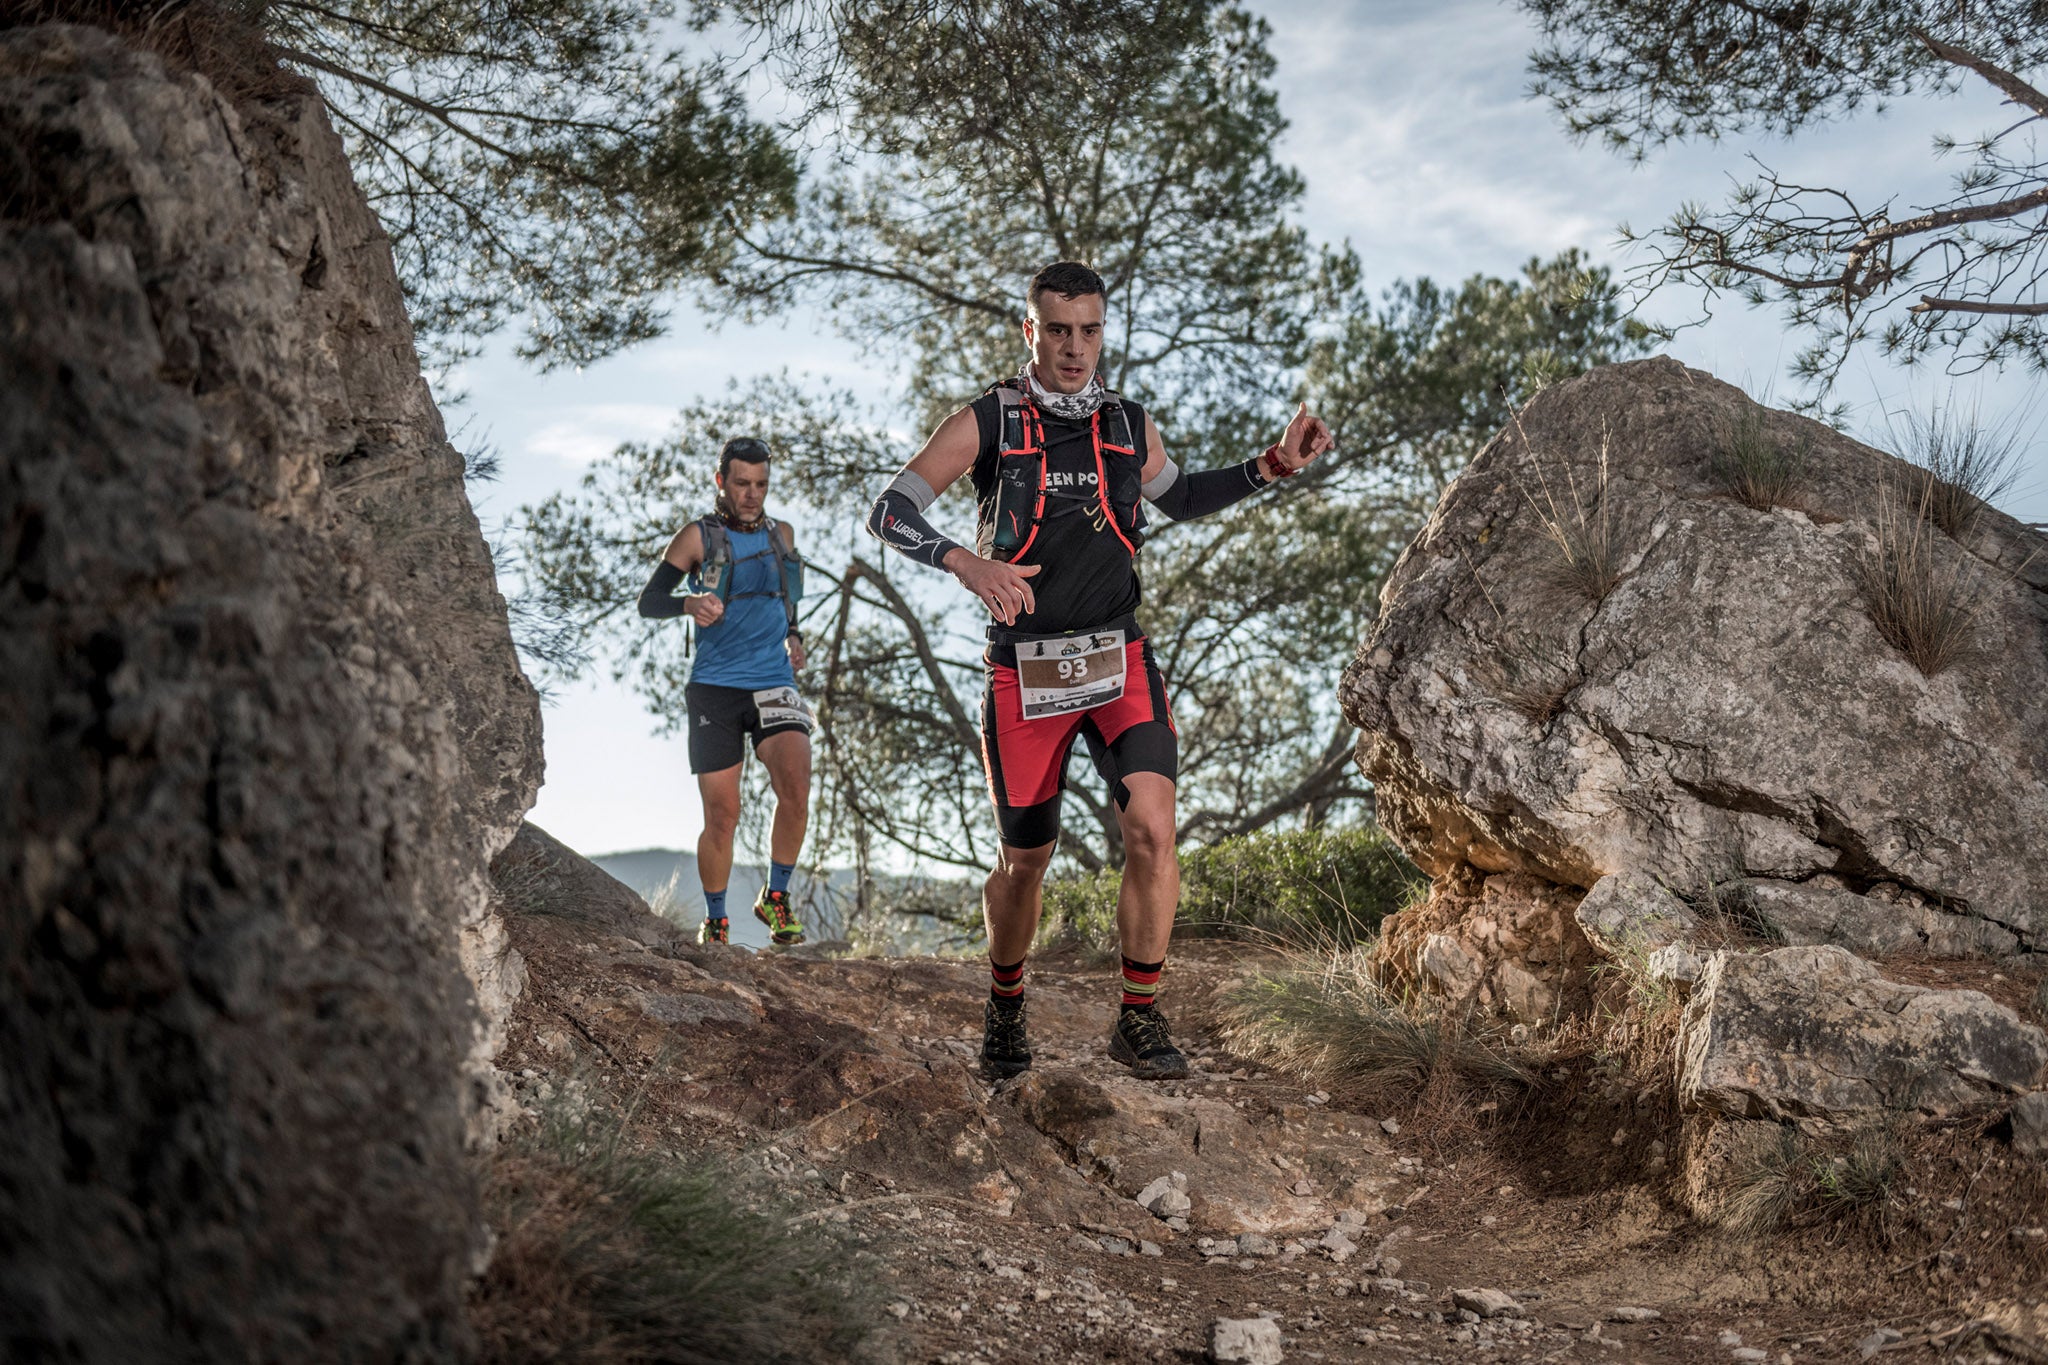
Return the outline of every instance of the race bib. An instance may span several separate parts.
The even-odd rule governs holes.
[[[760,726],[765,729],[783,725],[800,724],[808,728],[811,722],[811,716],[805,703],[795,688],[786,686],[753,692],[753,698],[758,712]]]
[[[1023,642],[1015,646],[1024,719],[1034,719],[1093,708],[1115,701],[1123,695],[1126,679],[1125,633],[1119,629],[1054,639]]]

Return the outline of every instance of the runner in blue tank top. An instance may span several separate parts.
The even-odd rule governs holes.
[[[717,513],[677,532],[640,597],[639,614],[651,618],[688,617],[697,630],[696,653],[685,692],[690,765],[699,782],[705,822],[697,844],[698,870],[707,908],[699,942],[729,942],[725,897],[739,812],[741,766],[747,737],[767,771],[777,801],[772,824],[770,877],[753,909],[778,946],[803,943],[803,931],[789,900],[789,883],[806,833],[811,766],[810,715],[794,683],[805,657],[793,610],[802,582],[792,529],[764,515],[771,452],[757,439],[728,440],[719,457]]]

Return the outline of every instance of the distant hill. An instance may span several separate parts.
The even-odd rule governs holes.
[[[638,892],[657,912],[692,929],[702,920],[703,904],[695,854],[671,849],[642,849],[594,856],[591,861]],[[792,883],[793,895],[813,939],[845,936],[842,907],[851,909],[858,889],[854,870],[834,867],[822,880],[800,870]],[[727,904],[733,942],[759,948],[768,944],[768,931],[749,911],[768,877],[767,865],[735,863],[727,886]],[[937,924],[928,916],[889,916],[881,928],[896,951],[917,952],[958,945],[964,935]],[[969,881],[945,882],[889,877],[876,880],[877,895],[919,888],[919,902],[944,901],[970,912],[979,895]]]

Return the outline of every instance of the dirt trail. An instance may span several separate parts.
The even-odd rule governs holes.
[[[1114,1010],[1113,971],[1070,958],[1032,961],[1029,995],[1037,1067],[1024,1077],[990,1087],[974,1071],[986,977],[980,965],[927,959],[819,959],[639,942],[598,926],[537,914],[511,918],[531,976],[502,1062],[529,1103],[585,1074],[632,1105],[637,1130],[679,1151],[726,1150],[776,1177],[812,1221],[835,1224],[882,1264],[891,1323],[880,1360],[1005,1362],[1201,1360],[1212,1319],[1277,1316],[1288,1360],[1701,1362],[1861,1360],[1859,1343],[1886,1344],[1885,1360],[1935,1358],[1913,1344],[1962,1324],[1907,1276],[1912,1293],[1798,1256],[1727,1247],[1643,1184],[1646,1137],[1628,1129],[1628,1108],[1581,1103],[1515,1140],[1426,1140],[1417,1123],[1388,1125],[1223,1051],[1202,1028],[1211,998],[1258,959],[1237,944],[1178,944],[1162,997],[1197,1068],[1187,1083],[1139,1084],[1103,1054]],[[1186,1227],[1168,1224],[1131,1197],[1177,1171],[1186,1177]],[[1448,1297],[1453,1288],[1506,1291],[1520,1316],[1469,1321]],[[1324,1238],[1340,1226],[1357,1249]]]

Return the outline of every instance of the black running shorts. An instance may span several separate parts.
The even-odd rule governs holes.
[[[751,736],[757,752],[763,739],[786,732],[811,733],[808,709],[793,686],[755,690],[692,682],[685,687],[690,771],[694,774],[717,772],[740,765],[744,756],[744,737]]]

